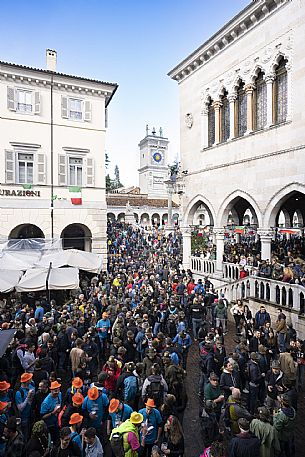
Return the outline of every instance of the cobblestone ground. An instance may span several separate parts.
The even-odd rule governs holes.
[[[199,363],[198,344],[194,343],[190,349],[187,365],[187,381],[186,385],[188,397],[188,404],[184,416],[183,425],[185,436],[185,457],[198,457],[203,451],[203,444],[201,439],[199,419],[198,417],[199,405],[198,389],[199,377]],[[305,391],[299,393],[299,406],[297,416],[297,424],[295,432],[296,442],[296,450],[295,457],[305,457],[305,451],[304,421],[305,417]],[[229,323],[229,332],[225,338],[225,342],[228,353],[232,351],[236,344],[233,339],[235,338],[234,326]]]

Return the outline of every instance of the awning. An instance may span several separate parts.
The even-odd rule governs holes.
[[[16,332],[16,329],[7,329],[5,330],[0,330],[0,357],[2,357],[5,352],[7,348],[11,342]]]
[[[79,270],[76,268],[71,268],[51,268],[48,281],[48,289],[52,290],[79,289]],[[47,289],[47,285],[46,285],[49,268],[34,268],[26,271],[24,275],[21,279],[16,287],[16,291],[19,292],[42,291]]]
[[[24,272],[17,270],[0,270],[0,292],[3,293],[7,293],[11,291],[15,288]]]
[[[70,250],[65,250],[54,252],[47,253],[43,255],[39,261],[35,264],[35,268],[48,268],[51,262],[53,268],[65,266],[75,267],[92,273],[99,273],[102,268],[102,256],[94,253],[72,249]]]
[[[298,229],[280,229],[279,232],[283,234],[300,234],[300,230]]]
[[[0,270],[22,270],[24,271],[28,269],[33,267],[34,264],[38,261],[41,256],[41,253],[36,251],[0,251]]]

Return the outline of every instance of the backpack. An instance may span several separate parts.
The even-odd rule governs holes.
[[[67,405],[65,405],[60,412],[58,416],[58,425],[60,429],[62,426],[62,417],[65,412],[66,408],[67,410]]]
[[[18,371],[18,373],[23,373],[24,371],[23,366],[22,368],[21,362],[16,351],[21,350],[23,354],[23,357],[28,346],[25,344],[19,344],[21,345],[17,346],[13,354],[12,359],[12,364]]]
[[[159,379],[154,375],[153,374],[153,378],[148,377],[149,382],[151,383],[147,386],[146,393],[146,397],[154,400],[158,408],[161,404],[162,404],[164,396],[164,388],[162,384],[161,383],[161,377],[160,375]]]
[[[113,432],[110,438],[110,444],[112,451],[113,455],[116,457],[124,457],[125,455],[123,437],[123,433],[121,433],[117,430],[118,431],[113,431]]]
[[[138,380],[136,376],[132,375],[127,377],[124,380],[124,400],[126,401],[130,401],[134,400],[138,392]]]

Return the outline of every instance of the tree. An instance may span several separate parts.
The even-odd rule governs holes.
[[[110,177],[109,172],[106,176],[106,192],[110,192],[109,191],[113,190],[113,182]]]
[[[114,170],[115,178],[114,180],[115,184],[115,188],[118,189],[118,188],[123,187],[123,186],[120,181],[120,176],[119,169],[118,165],[116,165]]]

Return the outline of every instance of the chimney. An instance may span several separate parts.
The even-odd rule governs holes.
[[[57,53],[55,50],[47,49],[46,52],[46,62],[47,70],[49,71],[56,72],[57,57]]]

